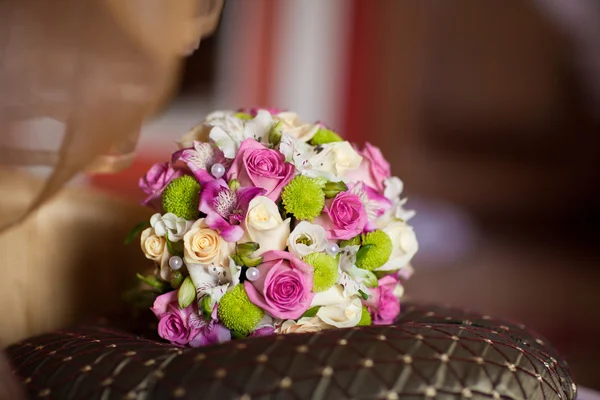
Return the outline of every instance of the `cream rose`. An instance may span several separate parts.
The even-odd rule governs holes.
[[[325,251],[328,244],[328,242],[325,229],[321,226],[304,221],[301,221],[294,229],[289,236],[287,242],[289,252],[290,252],[299,258],[302,258],[312,253]]]
[[[387,263],[375,270],[377,271],[392,271],[407,267],[413,257],[417,252],[419,247],[415,233],[411,226],[402,221],[395,221],[386,226],[382,226],[383,231],[392,239],[392,252]]]
[[[253,255],[258,256],[267,251],[272,250],[285,250],[290,232],[290,225],[291,219],[283,220],[275,203],[265,196],[258,196],[249,202],[248,211],[243,226],[245,230],[245,234],[241,241],[250,241],[258,243],[260,247]]]
[[[317,317],[303,317],[305,318],[300,318],[297,322],[293,320],[287,320],[280,326],[276,328],[275,332],[279,334],[302,333],[312,333],[331,328],[331,326],[329,326]]]
[[[362,313],[362,304],[361,300],[358,296],[344,297],[344,288],[340,285],[335,285],[326,291],[315,294],[310,307],[321,306],[316,315],[319,318],[326,324],[339,328],[355,327],[360,321]]]
[[[228,266],[228,256],[234,252],[235,244],[226,241],[215,231],[207,227],[204,219],[199,219],[192,225],[190,229],[183,237],[184,245],[184,259],[187,264],[199,264],[206,265],[213,264],[223,266]]]
[[[302,122],[297,114],[292,112],[282,112],[273,116],[274,120],[281,123],[283,132],[302,142],[306,142],[310,141],[319,129],[319,125]]]
[[[313,169],[321,171],[325,171],[336,175],[337,176],[342,176],[347,172],[358,168],[360,165],[363,159],[356,151],[349,142],[346,141],[342,142],[338,142],[325,144],[321,146],[322,150],[317,154],[310,158],[309,161]]]
[[[169,258],[171,256],[166,245],[166,239],[157,235],[153,228],[151,227],[144,230],[141,234],[141,247],[146,258],[156,262],[160,265],[160,274],[161,278],[166,280],[170,279],[170,275],[171,271],[168,265]]]

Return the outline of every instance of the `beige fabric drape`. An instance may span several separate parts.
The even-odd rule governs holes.
[[[166,100],[176,79],[181,59],[196,47],[201,37],[215,28],[224,0],[0,0],[0,167],[48,165],[53,170],[42,186],[20,205],[19,210],[8,213],[0,211],[0,231],[20,221],[54,194],[78,172],[88,169],[104,172],[118,171],[131,163],[141,122]],[[0,182],[0,196],[10,196],[10,186]]]

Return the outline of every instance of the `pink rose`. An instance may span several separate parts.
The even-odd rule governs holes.
[[[386,161],[378,147],[374,146],[367,142],[364,149],[359,154],[364,158],[357,170],[349,171],[346,175],[346,179],[353,181],[362,181],[367,185],[373,187],[383,194],[384,186],[384,180],[391,176],[390,164]]]
[[[254,281],[245,281],[244,285],[250,301],[264,310],[274,317],[284,319],[297,319],[308,309],[314,296],[312,292],[313,282],[313,268],[302,261],[293,257],[289,252],[273,250],[263,253],[263,262],[257,267],[260,272],[259,278]]]
[[[152,166],[144,177],[140,178],[138,185],[145,193],[149,195],[142,203],[144,205],[151,205],[160,210],[162,208],[159,201],[158,203],[154,200],[160,200],[160,197],[163,191],[171,181],[183,175],[182,171],[178,169],[174,169],[167,161],[163,163],[157,163]]]
[[[158,329],[159,336],[164,339],[169,341],[174,344],[182,346],[187,344],[193,336],[193,330],[189,327],[188,322],[189,317],[193,314],[193,308],[191,305],[182,310],[179,308],[177,300],[177,291],[175,290],[157,297],[151,309],[159,320]]]
[[[400,311],[400,304],[399,300],[393,293],[399,281],[397,277],[391,275],[387,275],[379,280],[379,287],[369,289],[371,295],[368,300],[362,302],[366,306],[367,306],[372,316],[373,325],[385,325],[393,323]]]
[[[276,202],[284,186],[291,181],[295,173],[295,167],[290,163],[285,162],[285,156],[276,150],[269,149],[253,139],[246,139],[241,145],[230,169],[227,174],[227,180],[237,179],[242,186],[253,186],[262,188],[266,190],[265,196]]]
[[[363,232],[364,228],[367,223],[367,214],[359,196],[350,192],[339,192],[332,201],[327,201],[324,210],[327,216],[320,216],[317,223],[322,225],[327,230],[327,239],[342,240],[348,240]]]

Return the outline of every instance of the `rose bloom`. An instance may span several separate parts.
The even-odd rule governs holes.
[[[286,247],[286,242],[290,234],[290,218],[283,220],[276,204],[268,198],[263,196],[258,196],[251,200],[248,206],[248,210],[242,227],[246,230],[241,242],[246,242],[250,241],[258,243],[260,247],[253,255],[258,256],[267,251],[272,250],[284,250]]]
[[[305,318],[300,318],[297,322],[293,320],[287,320],[280,326],[275,330],[279,334],[304,333],[312,333],[320,331],[326,329],[332,328],[317,317],[303,317]]]
[[[172,168],[168,162],[156,163],[150,168],[144,177],[140,178],[138,185],[149,196],[141,203],[144,205],[149,205],[158,210],[162,210],[162,205],[160,201],[160,197],[163,191],[170,182],[176,178],[182,176],[183,172],[180,170]]]
[[[376,189],[381,193],[385,190],[384,181],[391,176],[390,164],[386,161],[378,147],[374,146],[367,142],[364,149],[359,154],[364,158],[357,169],[350,171],[345,175],[345,180],[354,181],[361,181],[370,186]]]
[[[194,311],[192,304],[184,309],[179,309],[177,298],[177,289],[157,297],[151,309],[157,318],[159,318],[158,329],[158,333],[160,337],[174,344],[182,346],[188,344],[195,334],[188,324],[188,320]]]
[[[341,192],[331,201],[326,202],[324,210],[326,214],[318,217],[316,223],[321,225],[326,229],[328,239],[343,240],[348,240],[363,232],[368,220],[366,212],[360,198],[355,194],[348,192]]]
[[[284,155],[277,151],[267,148],[252,138],[243,141],[227,174],[227,180],[237,179],[242,186],[253,186],[262,188],[266,190],[265,196],[274,201],[278,199],[284,186],[294,177],[295,171],[293,164],[286,162]]]
[[[297,319],[308,309],[314,296],[312,292],[313,282],[313,268],[302,261],[293,257],[290,253],[282,251],[270,251],[263,254],[263,262],[257,267],[260,272],[259,278],[254,281],[245,281],[244,285],[250,301],[274,317],[284,319]]]
[[[231,243],[226,241],[214,230],[207,227],[204,219],[198,219],[192,226],[189,231],[185,234],[183,239],[184,243],[184,259],[187,264],[198,264],[207,265],[211,264],[222,265],[228,265],[228,256],[234,252],[235,247],[235,243]]]
[[[400,302],[398,297],[396,296],[395,291],[399,281],[397,277],[391,275],[387,275],[379,280],[379,287],[369,289],[371,295],[368,300],[363,300],[363,304],[367,306],[372,316],[373,325],[385,325],[393,323],[400,312]]]
[[[338,328],[347,328],[356,326],[360,321],[362,313],[362,305],[360,297],[356,296],[345,297],[344,293],[345,291],[343,285],[335,285],[323,292],[316,293],[310,307],[321,306],[316,315],[322,320],[324,324]]]
[[[378,268],[377,271],[392,271],[408,267],[410,262],[417,252],[419,247],[418,242],[413,227],[402,221],[396,221],[380,227],[391,238],[392,244],[392,252],[387,263]]]
[[[170,254],[166,245],[166,239],[157,235],[153,228],[150,227],[144,230],[141,234],[140,243],[141,241],[141,247],[145,257],[160,264],[160,274],[161,278],[166,280],[170,279],[170,275],[171,271],[168,265]]]

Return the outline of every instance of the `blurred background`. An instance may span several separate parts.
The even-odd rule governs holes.
[[[522,322],[548,338],[567,359],[579,384],[599,389],[600,285],[600,76],[600,2],[596,0],[492,0],[414,1],[386,0],[227,0],[217,34],[203,41],[199,49],[187,59],[176,97],[143,128],[135,165],[118,175],[89,175],[80,181],[133,200],[142,199],[136,181],[152,163],[168,158],[174,148],[174,141],[214,109],[234,109],[244,106],[275,106],[296,111],[307,120],[322,120],[354,142],[369,141],[380,147],[392,164],[394,174],[403,178],[410,206],[419,212],[413,221],[422,247],[414,263],[416,273],[405,289],[410,300],[450,304]]]

